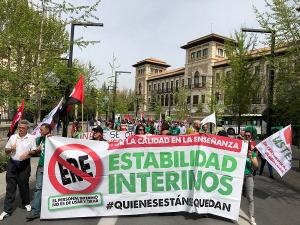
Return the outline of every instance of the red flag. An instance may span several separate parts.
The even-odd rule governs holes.
[[[68,100],[67,101],[66,105],[67,107],[67,111],[69,112],[74,104],[78,104],[78,103],[82,104],[84,100],[84,78],[82,74],[81,74],[79,79],[73,90],[70,95]]]
[[[14,134],[17,128],[18,124],[18,123],[22,118],[22,116],[24,108],[24,100],[23,98],[21,105],[18,110],[16,114],[15,114],[12,122],[8,133],[7,136],[9,139],[10,137],[10,136]]]
[[[292,132],[290,124],[289,127],[288,125],[285,129],[284,127],[284,135],[285,141],[287,145],[291,145],[292,143]]]

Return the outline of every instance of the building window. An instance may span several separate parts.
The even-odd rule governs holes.
[[[202,55],[202,51],[200,50],[198,51],[197,52],[197,58],[201,58],[202,57],[201,53]]]
[[[225,57],[224,56],[224,50],[222,48],[218,48],[217,51],[217,56]]]
[[[151,85],[149,85],[149,92],[151,92]]]
[[[183,78],[182,81],[182,87],[184,87],[184,83],[185,83]]]
[[[199,101],[199,96],[198,95],[194,95],[193,98],[193,105],[198,105]]]
[[[194,77],[194,87],[197,88],[199,87],[199,73],[200,72],[196,71]]]
[[[156,91],[156,84],[153,85],[153,90]]]
[[[205,95],[201,95],[201,102],[204,103],[205,103]]]
[[[170,94],[170,105],[173,106],[173,96],[174,95]]]
[[[141,96],[142,90],[142,84],[140,82],[138,88],[138,92]]]
[[[158,72],[158,69],[155,69],[155,74],[159,73]]]
[[[207,57],[208,55],[208,48],[206,48],[202,50],[202,55],[203,57]]]
[[[190,104],[191,102],[191,96],[187,96],[187,104]]]
[[[165,106],[168,106],[169,102],[169,98],[168,100],[169,96],[168,95],[169,94],[165,95]]]
[[[176,80],[175,83],[175,87],[176,91],[178,91],[179,85],[179,80]]]
[[[216,73],[216,82],[219,82],[220,80],[220,73]]]
[[[260,66],[255,66],[254,70],[254,74],[257,76],[261,75],[260,74]]]
[[[164,97],[165,96],[161,95],[161,106],[164,106]]]
[[[206,85],[206,76],[202,76],[201,79],[202,77],[202,87],[205,87]]]
[[[173,92],[174,82],[175,81],[171,81],[171,92]]]
[[[190,78],[188,78],[188,88],[191,89],[192,85],[192,79]]]
[[[148,98],[148,103],[150,106],[151,102],[151,98]]]
[[[168,93],[169,89],[169,82],[166,82],[166,90]]]
[[[221,101],[221,94],[218,92],[216,92],[215,95],[215,100],[218,105]]]
[[[158,92],[162,91],[160,89],[160,83],[158,83]]]
[[[196,53],[197,52],[192,52],[191,55],[191,59],[195,59]]]
[[[261,104],[261,97],[258,93],[254,93],[252,96],[252,104]]]
[[[159,73],[162,73],[162,70],[159,70]]]
[[[164,83],[162,83],[162,92],[164,92]]]

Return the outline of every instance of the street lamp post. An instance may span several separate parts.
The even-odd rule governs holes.
[[[171,92],[168,97],[169,97],[168,102],[169,100],[168,109],[168,115],[170,118],[171,114]]]
[[[105,120],[108,121],[108,105],[109,97],[107,96],[106,95],[103,99],[105,103],[105,109],[106,107],[105,112],[106,112],[105,116]]]
[[[113,101],[112,119],[114,121],[115,121],[115,117],[116,105],[116,101],[117,85],[117,78],[119,74],[131,74],[131,72],[123,71],[115,71],[115,74],[114,79],[115,77],[114,86]]]
[[[273,105],[273,98],[274,80],[275,72],[274,68],[275,48],[275,34],[276,34],[275,30],[260,29],[256,29],[242,28],[243,33],[244,32],[259,33],[271,34],[271,62],[268,77],[268,98],[266,112],[267,132],[267,136],[270,136],[271,134],[271,109]]]
[[[70,42],[69,55],[68,62],[68,66],[70,74],[72,73],[72,69],[73,55],[74,35],[74,30],[75,26],[83,26],[87,27],[88,26],[92,26],[103,27],[103,23],[95,23],[87,22],[89,23],[79,22],[72,22],[71,25]],[[63,119],[63,130],[62,135],[63,137],[67,137],[67,130],[69,121],[68,120],[68,113],[66,109],[65,115]],[[69,96],[70,90],[70,85],[68,85],[66,90],[65,93],[66,102]]]
[[[139,105],[139,95],[137,91],[136,93],[136,114],[135,112],[136,119],[138,117]]]

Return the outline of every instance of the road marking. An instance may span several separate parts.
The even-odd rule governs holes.
[[[246,214],[241,208],[240,210],[238,222],[239,225],[249,225],[249,221],[248,218],[249,218]]]
[[[98,225],[115,225],[118,219],[118,217],[102,217],[97,224]]]

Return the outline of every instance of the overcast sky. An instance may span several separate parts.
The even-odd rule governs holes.
[[[233,34],[235,30],[239,30],[241,26],[253,28],[258,28],[259,26],[254,13],[253,5],[264,12],[265,4],[263,0],[102,0],[97,12],[100,22],[104,23],[104,27],[100,28],[94,27],[84,28],[76,27],[75,32],[75,38],[83,37],[86,40],[100,40],[101,43],[82,49],[75,47],[74,52],[74,57],[85,63],[91,61],[101,73],[102,71],[105,75],[99,77],[100,82],[107,81],[109,76],[111,76],[111,70],[109,64],[112,60],[114,54],[117,59],[118,70],[133,72],[130,75],[126,74],[120,76],[118,88],[134,88],[134,79],[135,71],[132,65],[138,61],[151,57],[158,58],[167,62],[173,68],[184,66],[185,60],[185,51],[179,47],[187,42],[211,33],[215,33],[226,36]]]

